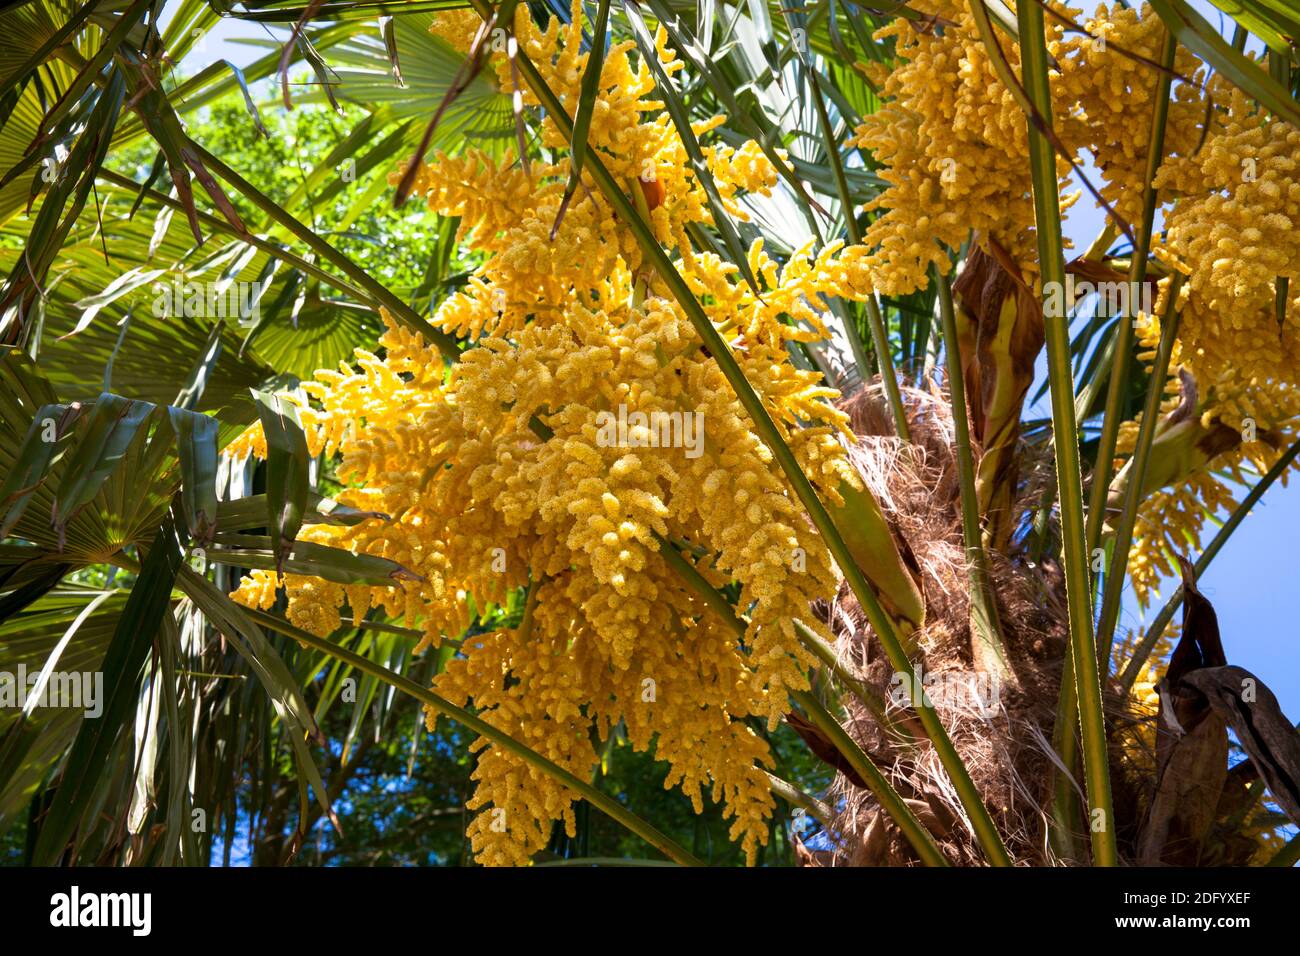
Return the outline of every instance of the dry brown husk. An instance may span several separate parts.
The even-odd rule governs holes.
[[[987,712],[972,695],[939,695],[933,698],[937,712],[993,817],[1014,860],[1021,865],[1087,864],[1088,834],[1075,834],[1074,855],[1066,859],[1049,841],[1053,774],[1063,772],[1051,742],[1068,629],[1064,582],[1054,560],[1033,561],[1017,534],[1005,551],[988,554],[1008,657],[1020,687],[1005,686]],[[940,390],[903,389],[912,442],[897,440],[883,390],[877,381],[842,400],[859,440],[850,452],[856,468],[882,508],[909,560],[919,569],[927,608],[925,626],[915,634],[921,659],[913,662],[926,674],[969,683],[978,678],[972,662],[968,586],[949,400]],[[954,865],[984,865],[985,858],[973,837],[960,802],[929,743],[909,744],[890,734],[852,694],[842,691],[848,732],[888,777]],[[1177,793],[1159,796],[1157,757],[1145,740],[1155,740],[1152,714],[1126,699],[1109,680],[1104,695],[1112,747],[1112,785],[1121,854],[1126,862],[1176,862],[1142,850],[1152,810],[1166,814]],[[828,866],[918,865],[917,857],[869,792],[838,773],[827,802],[836,809],[831,824],[833,849],[799,854],[801,865]],[[1260,848],[1256,841],[1222,829],[1222,822],[1241,806],[1250,777],[1224,764],[1196,793],[1196,806],[1172,810],[1175,828],[1190,826],[1203,837],[1191,862],[1243,863]],[[835,599],[816,608],[833,628],[839,660],[885,699],[900,682],[854,596],[843,585]],[[1027,522],[1040,506],[1051,465],[1022,443],[1015,521]],[[1203,744],[1185,743],[1219,761],[1218,737]],[[910,708],[889,703],[891,717],[906,719]],[[1174,854],[1180,864],[1190,862],[1186,852]]]

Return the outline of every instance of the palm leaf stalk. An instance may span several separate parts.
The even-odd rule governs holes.
[[[1133,316],[1126,311],[1118,317],[1113,349],[1105,408],[1095,461],[1087,517],[1087,544],[1090,555],[1098,545],[1105,519],[1106,503],[1114,455],[1129,384],[1129,369],[1133,338]],[[1138,242],[1133,250],[1129,274],[1129,290],[1139,289],[1145,281],[1158,196],[1153,181],[1164,159],[1165,132],[1169,113],[1172,72],[1178,41],[1171,31],[1166,30],[1160,60],[1163,69],[1158,75],[1145,164],[1142,220],[1135,237]],[[1131,304],[1136,298],[1130,294],[1126,300]]]
[[[410,329],[418,332],[435,345],[449,361],[456,361],[460,351],[454,337],[434,327],[407,304],[347,257],[282,208],[218,158],[190,139],[187,144],[213,172],[242,194],[269,218],[335,266]]]
[[[1108,345],[1109,376],[1106,402],[1095,460],[1086,523],[1087,554],[1092,555],[1098,546],[1104,524],[1113,458],[1129,385],[1129,367],[1133,337],[1133,317],[1126,311],[1117,318],[1116,336]],[[1136,235],[1129,271],[1129,289],[1137,289],[1145,282],[1158,195],[1153,181],[1164,158],[1164,146],[1177,38],[1166,28],[1161,55],[1162,69],[1158,75],[1145,165],[1142,220]],[[1054,746],[1065,766],[1073,767],[1076,757],[1076,739],[1068,730],[1074,723],[1077,709],[1072,658],[1067,657],[1064,664]],[[1054,829],[1059,849],[1068,853],[1069,838],[1065,834],[1065,821],[1073,818],[1076,794],[1073,784],[1057,774],[1055,786]],[[1124,569],[1112,558],[1112,568]],[[1104,657],[1098,665],[1106,669]]]
[[[1130,466],[1130,474],[1123,509],[1117,523],[1111,560],[1114,571],[1106,576],[1097,636],[1099,662],[1107,661],[1120,606],[1127,564],[1152,447],[1159,422],[1163,389],[1160,384],[1166,381],[1169,364],[1179,325],[1178,297],[1184,278],[1183,273],[1175,273],[1169,286],[1167,307],[1162,320],[1161,334],[1136,443]]]
[[[896,626],[855,561],[845,540],[779,431],[763,403],[745,377],[724,339],[712,323],[640,214],[594,151],[587,156],[586,167],[621,221],[627,223],[650,262],[681,307],[735,391],[761,439],[766,444],[805,508],[879,637],[893,668],[911,681],[915,670],[902,645]],[[933,707],[918,702],[917,713],[971,821],[972,828],[984,852],[994,865],[1010,865],[1011,861],[992,818]],[[572,137],[572,121],[563,105],[522,50],[516,55],[520,73],[563,136]],[[486,21],[493,16],[493,8],[484,0],[471,0],[477,14]]]
[[[818,728],[859,775],[897,825],[923,862],[930,866],[948,866],[947,861],[932,838],[878,767],[812,693],[805,691],[790,694]],[[724,595],[719,592],[669,543],[661,547],[661,554],[686,585],[727,625],[738,638],[745,634],[747,626]]]
[[[1119,606],[1136,517],[1160,412],[1160,399],[1164,393],[1157,383],[1165,381],[1178,327],[1177,297],[1183,274],[1175,273],[1161,330],[1161,337],[1147,395],[1147,403],[1130,471],[1121,517],[1110,556],[1113,571],[1106,575],[1097,636],[1097,665],[1103,671],[1109,670],[1110,647],[1119,613]],[[1067,659],[1062,678],[1061,696],[1057,706],[1057,735],[1053,742],[1064,766],[1075,766],[1075,739],[1066,729],[1073,727],[1078,700],[1070,688],[1070,678],[1074,673],[1074,659]],[[1068,820],[1073,818],[1074,786],[1059,774],[1056,780],[1056,805],[1053,813],[1057,823],[1057,847],[1067,848],[1065,829]]]
[[[481,736],[578,793],[592,805],[662,852],[670,859],[684,866],[702,866],[701,861],[645,820],[630,811],[618,801],[475,715],[405,677],[365,657],[301,629],[274,615],[254,609],[241,609],[254,623],[287,636],[345,663],[359,671],[409,695]]]
[[[840,722],[809,691],[798,691],[791,695],[821,732],[826,736],[868,786],[924,863],[932,867],[945,867],[950,865],[929,834],[884,776],[858,744],[844,729]]]
[[[1296,441],[1286,450],[1252,488],[1237,506],[1193,565],[1196,578],[1199,580],[1215,558],[1264,494],[1288,469],[1300,454],[1300,441]],[[1142,639],[1135,648],[1132,656],[1119,678],[1120,690],[1125,694],[1130,693],[1150,654],[1182,602],[1184,593],[1180,584],[1153,619]]]
[[[1056,467],[1060,508],[1071,649],[1083,742],[1085,774],[1091,819],[1093,860],[1099,866],[1113,866],[1118,861],[1106,737],[1093,631],[1083,503],[1081,469],[1071,367],[1068,317],[1061,303],[1045,297],[1044,312]],[[1029,145],[1041,275],[1045,290],[1052,282],[1063,288],[1065,277],[1055,153],[1049,140],[1030,115]],[[1048,124],[1051,120],[1051,100],[1042,10],[1035,2],[1016,5],[1025,87],[1031,105]]]
[[[909,744],[914,744],[918,739],[911,728],[898,722],[888,713],[885,700],[874,690],[857,677],[824,639],[801,621],[795,620],[793,624],[800,642],[818,658],[822,663],[867,709],[870,714],[888,731]]]
[[[1015,684],[1015,675],[1007,655],[982,532],[979,499],[976,488],[974,456],[972,449],[961,353],[951,287],[947,277],[934,267],[931,276],[937,287],[949,394],[952,413],[964,543],[971,589],[970,602],[973,659],[984,669],[997,675],[1000,682]]]
[[[822,801],[802,790],[783,778],[768,772],[767,777],[773,793],[780,797],[793,807],[801,808],[829,830],[832,825],[833,814],[830,808]]]
[[[895,432],[902,441],[910,441],[910,434],[893,359],[891,346],[876,296],[873,291],[865,298],[868,327],[879,372],[887,397]],[[850,192],[842,161],[816,70],[810,67],[806,72],[812,85],[812,95],[824,141],[824,146],[832,171],[849,241],[855,245],[861,243],[861,235],[854,212],[855,207]],[[862,351],[860,337],[848,322],[845,328],[864,386],[870,381],[870,368]]]

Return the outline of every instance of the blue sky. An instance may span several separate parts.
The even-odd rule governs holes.
[[[1300,481],[1286,487],[1276,484],[1250,514],[1201,580],[1201,589],[1216,607],[1229,661],[1255,673],[1275,692],[1284,709],[1294,719],[1300,719],[1300,655],[1293,653],[1293,622],[1300,612],[1289,608],[1292,597],[1288,590],[1298,585],[1289,546],[1300,533]],[[239,42],[248,38],[267,39],[271,34],[260,24],[224,19],[208,35],[203,49],[193,51],[185,66],[198,68],[216,59],[225,59],[242,68],[266,52],[265,48]],[[1101,213],[1087,194],[1078,201],[1066,221],[1066,232],[1080,250],[1088,245],[1100,229]],[[1122,611],[1121,628],[1140,626],[1144,614],[1129,594]],[[1231,23],[1205,0],[1193,0],[1193,5],[1213,23],[1220,23],[1225,33],[1231,33]],[[1207,525],[1204,544],[1212,537],[1216,529]],[[1035,412],[1047,414],[1046,397]],[[283,109],[278,102],[266,104],[263,108]],[[1168,582],[1160,589],[1166,595],[1171,587]],[[1040,360],[1040,376],[1045,365]]]
[[[1300,614],[1297,608],[1288,611],[1288,591],[1298,583],[1288,546],[1300,532],[1300,479],[1284,487],[1279,479],[1252,510],[1199,581],[1200,590],[1215,605],[1228,661],[1257,675],[1276,695],[1284,711],[1294,720],[1300,720],[1300,655],[1295,654],[1293,622]],[[1066,215],[1065,233],[1074,243],[1076,256],[1100,233],[1104,214],[1086,192]],[[1166,581],[1160,586],[1161,596],[1145,614],[1130,590],[1126,590],[1119,629],[1140,627],[1143,620],[1154,616],[1178,581]],[[1045,356],[1040,355],[1036,380],[1029,393],[1034,395],[1045,377]],[[1047,395],[1032,408],[1034,417],[1051,415]],[[1202,534],[1202,545],[1208,544],[1218,529],[1208,522]],[[1196,4],[1212,22],[1219,22],[1218,11],[1206,12],[1207,3]],[[1093,168],[1083,170],[1097,184]]]

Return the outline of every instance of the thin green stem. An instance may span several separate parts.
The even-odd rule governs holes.
[[[903,833],[923,861],[932,866],[947,866],[947,862],[930,835],[918,821],[890,783],[860,747],[815,697],[806,691],[791,692],[791,698],[797,702],[859,775]],[[696,567],[684,558],[670,542],[661,541],[660,553],[688,587],[740,638],[747,630],[747,621],[738,614],[727,598],[709,584]]]
[[[1116,528],[1109,566],[1111,570],[1106,574],[1102,606],[1097,633],[1099,665],[1108,659],[1126,577],[1126,569],[1152,447],[1160,417],[1160,409],[1173,348],[1180,323],[1177,301],[1184,277],[1176,272],[1169,287],[1167,306],[1162,319],[1161,336],[1152,370],[1143,413],[1133,454],[1123,508]]]
[[[1035,516],[1033,528],[1033,541],[1030,553],[1030,560],[1036,565],[1041,561],[1047,547],[1050,528],[1050,522],[1051,512],[1056,499],[1056,486],[1055,475],[1050,474],[1045,477],[1043,492],[1040,497],[1037,512]]]
[[[460,357],[460,349],[454,336],[436,328],[363,269],[262,193],[219,159],[191,139],[187,144],[208,168],[239,192],[271,220],[283,228],[341,271],[391,312],[395,318],[436,346],[448,361],[454,362]]]
[[[901,643],[894,623],[854,560],[852,553],[763,403],[746,378],[730,348],[711,321],[649,227],[595,152],[588,155],[586,168],[622,223],[628,225],[650,264],[686,314],[736,394],[762,441],[766,444],[840,568],[896,671],[911,681],[915,670]],[[1012,865],[991,816],[932,705],[918,704],[917,713],[966,811],[980,846],[994,865]],[[530,59],[520,50],[516,58],[521,75],[561,134],[571,136],[572,119]],[[491,18],[494,9],[486,0],[470,0],[482,19]]]
[[[1213,560],[1264,494],[1300,455],[1300,439],[1289,447],[1238,505],[1193,565],[1198,579],[1204,574]],[[1180,584],[1157,614],[1119,679],[1123,693],[1129,693],[1156,643],[1183,601],[1183,590]]]
[[[1154,180],[1164,157],[1165,133],[1169,109],[1172,69],[1178,42],[1171,30],[1165,29],[1161,60],[1164,69],[1158,74],[1155,103],[1151,121],[1144,177],[1143,214],[1129,269],[1129,295],[1123,298],[1130,306],[1118,318],[1104,415],[1095,463],[1087,517],[1087,546],[1090,554],[1098,545],[1103,527],[1113,459],[1128,393],[1133,334],[1133,315],[1138,297],[1134,294],[1142,287],[1145,280],[1154,223],[1154,215],[1158,200]]]
[[[949,864],[929,833],[867,755],[813,694],[805,690],[790,694],[821,732],[825,735],[869,787],[885,811],[895,823],[921,859],[928,866],[945,867]]]
[[[867,685],[851,671],[822,637],[798,619],[792,622],[800,642],[817,657],[834,675],[868,710],[881,726],[889,732],[898,736],[909,746],[917,743],[917,736],[911,729],[901,724],[888,714],[885,700],[872,688]]]
[[[788,781],[770,772],[765,772],[773,792],[792,806],[804,809],[827,829],[832,827],[833,812],[827,804],[797,787]]]
[[[954,436],[964,542],[971,591],[970,604],[973,638],[980,643],[980,649],[972,648],[976,661],[984,666],[994,668],[1000,680],[1014,682],[1015,676],[1005,649],[987,555],[984,548],[978,497],[958,333],[950,283],[938,268],[933,267],[931,275],[937,287],[947,376],[954,427]]]
[[[851,241],[856,244],[859,240],[852,199],[840,156],[834,131],[815,69],[810,66],[806,70],[812,85],[812,96],[817,111],[825,148],[832,171],[847,231]],[[865,352],[857,329],[844,313],[844,328],[862,383],[866,386],[872,374],[872,366]],[[899,409],[890,408],[894,415],[896,432],[901,421],[902,428],[906,429],[906,421],[901,415],[901,395]],[[877,357],[883,377],[887,369],[892,372],[888,355],[881,357],[878,351]]]
[[[1071,650],[1084,746],[1085,777],[1091,813],[1093,860],[1099,866],[1113,866],[1118,862],[1104,719],[1092,624],[1088,556],[1083,511],[1081,469],[1071,364],[1068,317],[1060,296],[1046,296],[1044,310],[1056,466],[1060,506]],[[1052,282],[1063,289],[1065,275],[1055,154],[1047,135],[1027,116],[1041,278],[1046,290]],[[1050,124],[1051,102],[1042,9],[1035,3],[1019,3],[1017,13],[1025,86],[1033,108]]]
[[[365,657],[292,625],[274,615],[254,609],[244,609],[245,614],[260,625],[290,637],[348,664],[357,670],[412,696],[556,780],[580,795],[594,806],[679,864],[689,866],[703,865],[701,861],[645,820],[633,813],[616,800],[475,715],[405,677]]]
[[[1119,316],[1115,337],[1108,345],[1109,379],[1102,429],[1095,461],[1086,524],[1087,553],[1091,555],[1097,546],[1104,520],[1110,475],[1124,403],[1128,393],[1128,377],[1133,335],[1132,313],[1133,291],[1140,289],[1145,281],[1157,199],[1154,178],[1162,161],[1172,73],[1167,70],[1159,74],[1149,136],[1145,170],[1142,220],[1129,268],[1130,308]],[[1077,753],[1077,741],[1073,731],[1077,709],[1072,658],[1067,657],[1064,664],[1053,744],[1064,765],[1073,768]],[[1053,835],[1057,852],[1068,858],[1075,856],[1071,823],[1078,815],[1078,794],[1073,782],[1056,771],[1054,777]],[[1171,31],[1166,30],[1161,62],[1171,70],[1178,42]],[[1109,224],[1098,241],[1108,240],[1113,224]],[[1104,251],[1094,247],[1089,254]]]
[[[1075,860],[1078,855],[1075,839],[1075,829],[1082,816],[1077,785],[1072,776],[1078,757],[1078,717],[1073,655],[1068,653],[1063,660],[1060,692],[1058,697],[1052,744],[1063,766],[1070,769],[1069,775],[1056,766],[1052,766],[1053,800],[1051,814],[1051,843],[1057,855],[1066,860]]]
[[[884,321],[876,296],[873,292],[868,295],[865,301],[867,321],[882,380],[886,393],[897,436],[904,441],[910,442],[910,428],[908,424],[892,355],[890,343]]]

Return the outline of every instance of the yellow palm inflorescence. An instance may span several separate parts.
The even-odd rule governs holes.
[[[811,657],[796,637],[794,618],[831,637],[809,614],[809,602],[835,594],[838,578],[828,552],[693,326],[643,265],[638,244],[588,180],[578,189],[552,240],[569,161],[523,165],[472,152],[435,158],[416,179],[432,210],[461,217],[461,240],[483,258],[468,286],[441,304],[433,323],[475,341],[455,364],[387,317],[381,357],[359,350],[354,364],[318,373],[300,412],[312,453],[339,454],[343,502],[388,516],[345,528],[310,526],[301,537],[396,560],[422,578],[382,587],[345,587],[309,578],[255,571],[241,583],[236,599],[267,608],[283,585],[291,622],[321,634],[337,629],[344,602],[359,616],[372,604],[424,631],[424,647],[466,634],[434,689],[582,778],[599,764],[595,745],[616,732],[670,764],[667,786],[678,786],[701,810],[706,796],[725,805],[735,838],[752,858],[766,838],[774,802],[765,770],[772,757],[752,718],[773,726],[789,708],[788,692],[806,688]],[[843,482],[860,487],[845,454],[846,416],[826,401],[837,394],[789,361],[788,345],[827,336],[821,297],[847,285],[837,250],[804,248],[778,264],[756,241],[747,257],[762,296],[740,279],[736,265],[690,250],[685,227],[712,222],[709,206],[679,138],[649,94],[654,84],[644,63],[634,69],[625,43],[607,54],[590,135],[592,148],[630,191],[649,181],[661,186],[651,222],[772,415],[806,474],[831,502]],[[546,846],[554,820],[573,830],[573,793],[520,760],[480,740],[470,836],[480,862],[521,865]],[[569,109],[574,110],[585,62],[578,28],[537,29],[521,9],[516,26],[521,45]],[[706,580],[720,588],[735,581],[749,626],[740,641],[672,570],[658,550],[664,538],[689,548]],[[771,191],[777,173],[756,144],[706,150],[722,199],[738,213],[741,194]],[[528,611],[518,628],[474,634],[475,611],[528,587]],[[434,30],[465,48],[477,26],[455,13],[439,17]],[[227,451],[266,453],[259,429],[253,428]],[[568,144],[547,124],[542,141],[560,155]],[[508,60],[500,58],[500,81],[510,83]]]
[[[597,747],[616,733],[670,764],[668,779],[701,808],[706,795],[723,804],[751,861],[768,836],[770,751],[753,718],[775,727],[813,662],[793,629],[796,618],[830,638],[808,605],[836,594],[839,574],[791,488],[696,330],[588,175],[560,215],[570,169],[567,138],[548,119],[539,129],[547,162],[475,152],[437,156],[417,174],[415,189],[438,215],[460,217],[459,240],[480,262],[465,287],[441,302],[432,323],[473,343],[455,363],[387,315],[380,355],[364,352],[305,386],[300,412],[312,454],[338,455],[345,504],[384,515],[350,527],[308,526],[301,538],[396,560],[420,578],[369,588],[256,570],[239,585],[237,599],[265,609],[284,588],[291,622],[321,635],[338,629],[345,604],[357,618],[373,606],[423,632],[422,648],[460,639],[434,689],[581,778],[598,766]],[[588,139],[591,151],[635,200],[821,496],[839,505],[841,485],[862,488],[844,449],[851,432],[819,375],[791,363],[789,346],[827,337],[825,298],[911,293],[971,235],[1006,252],[1031,286],[1038,278],[1025,114],[998,78],[967,5],[953,0],[920,0],[913,7],[946,23],[900,19],[878,35],[896,40],[897,67],[879,79],[888,102],[856,132],[889,187],[868,208],[879,213],[859,245],[804,246],[779,263],[754,241],[745,263],[759,290],[741,278],[738,265],[692,247],[689,229],[713,225],[713,212],[675,127],[656,99],[653,73],[620,42],[606,53]],[[1203,385],[1196,419],[1207,433],[1257,414],[1260,434],[1275,435],[1293,418],[1294,318],[1269,339],[1272,300],[1258,290],[1300,260],[1284,225],[1298,213],[1288,156],[1296,134],[1232,101],[1198,153],[1207,99],[1197,84],[1180,84],[1171,107],[1163,187],[1185,197],[1170,214],[1162,254],[1192,273],[1175,367],[1186,365]],[[1127,220],[1138,214],[1156,72],[1161,33],[1153,13],[1100,8],[1081,37],[1049,19],[1055,129],[1067,149],[1098,155],[1106,196]],[[470,838],[482,863],[523,864],[544,847],[557,820],[574,833],[573,793],[513,755],[480,740]],[[1173,535],[1200,533],[1198,507],[1232,500],[1202,463],[1150,497],[1140,514],[1131,565],[1140,592],[1166,571]],[[520,46],[570,113],[576,112],[585,68],[579,2],[568,25],[537,26],[521,7],[513,26]],[[776,190],[778,172],[757,144],[703,146],[725,211],[743,219],[743,196]],[[660,555],[663,541],[679,544],[711,585],[735,585],[748,628],[738,640]],[[482,610],[527,590],[527,608],[518,627],[478,633]],[[449,11],[436,17],[433,32],[466,52],[481,26],[473,14]],[[1227,237],[1215,222],[1234,201],[1256,219],[1257,237],[1235,227],[1231,264],[1215,258]],[[1258,178],[1246,186],[1223,179],[1247,148],[1257,150]],[[1249,342],[1250,368],[1223,363],[1237,334]],[[266,454],[259,428],[252,428],[228,452]],[[1273,447],[1257,439],[1230,452],[1265,462]],[[501,89],[516,88],[508,58],[491,58]],[[665,71],[679,71],[661,30],[654,40]],[[1160,324],[1144,314],[1138,337],[1153,348]],[[1174,68],[1191,77],[1198,61],[1181,53]],[[1017,46],[1001,37],[1012,70],[1020,71]],[[723,116],[694,124],[704,139]],[[1121,433],[1120,453],[1132,449],[1132,427]]]
[[[1198,389],[1194,419],[1155,465],[1172,468],[1164,487],[1142,501],[1128,570],[1141,600],[1161,578],[1176,573],[1171,556],[1190,546],[1198,551],[1207,514],[1234,507],[1234,496],[1228,482],[1214,472],[1226,472],[1238,486],[1247,484],[1246,465],[1263,474],[1295,439],[1300,418],[1300,216],[1300,130],[1258,109],[1240,92],[1217,77],[1210,84],[1211,95],[1223,108],[1214,112],[1203,145],[1195,154],[1165,162],[1155,183],[1177,201],[1167,215],[1165,241],[1154,250],[1158,258],[1189,277],[1180,295],[1180,323],[1171,368],[1189,372]],[[1163,280],[1153,316],[1139,316],[1138,335],[1150,358],[1159,340],[1168,280]],[[1131,451],[1137,425],[1132,422],[1120,436],[1119,452]],[[1179,401],[1176,371],[1169,381],[1166,413]]]
[[[891,71],[877,64],[872,76],[889,100],[858,129],[857,143],[883,165],[878,175],[890,185],[865,209],[882,213],[867,230],[860,253],[880,293],[900,296],[927,285],[930,265],[949,271],[951,250],[959,248],[973,229],[988,236],[1026,263],[1033,259],[1033,213],[1027,157],[1027,125],[1020,107],[996,76],[973,20],[963,3],[935,0],[917,6],[923,12],[952,20],[942,31],[927,27],[925,21],[897,20],[874,34],[878,40],[895,39],[898,63]],[[1018,64],[1018,48],[1007,43],[1008,56]]]
[[[1264,111],[1218,75],[1206,83],[1204,67],[1192,53],[1179,46],[1165,135],[1165,158],[1157,177],[1167,233],[1154,254],[1189,277],[1181,298],[1181,324],[1171,366],[1167,413],[1179,404],[1179,368],[1189,371],[1199,387],[1195,434],[1188,428],[1163,477],[1142,500],[1128,568],[1142,601],[1161,578],[1174,573],[1173,554],[1198,549],[1206,515],[1233,505],[1233,492],[1218,470],[1245,484],[1244,465],[1266,470],[1291,440],[1300,411],[1300,231],[1293,225],[1300,221],[1300,132]],[[927,18],[895,20],[876,36],[895,39],[898,63],[892,71],[873,67],[888,101],[857,130],[857,142],[883,164],[878,174],[890,185],[865,208],[881,213],[845,260],[862,266],[853,276],[887,294],[904,294],[926,286],[932,263],[944,269],[973,230],[977,244],[1001,247],[1031,286],[1038,279],[1025,113],[998,77],[966,0],[925,0],[915,6]],[[1054,4],[1058,16],[1047,17],[1054,132],[1069,155],[1090,154],[1101,175],[1100,194],[1126,223],[1139,222],[1164,28],[1153,10],[1099,6],[1079,31],[1065,29],[1063,17],[1079,23],[1081,11]],[[1138,340],[1153,354],[1160,332],[1159,307],[1138,317]],[[1020,71],[1018,44],[994,30],[1014,74]],[[1132,451],[1138,423],[1122,426],[1117,451],[1125,456]],[[1281,319],[1277,305],[1278,279],[1290,282]],[[1057,172],[1066,177],[1070,165],[1058,155]]]
[[[931,19],[898,19],[876,33],[878,39],[894,38],[899,62],[891,72],[876,64],[874,78],[889,99],[858,128],[856,142],[884,166],[878,173],[889,185],[865,210],[880,212],[855,254],[865,258],[866,271],[884,294],[901,295],[926,286],[931,263],[947,272],[951,256],[973,231],[981,243],[996,242],[1020,267],[1031,284],[1037,273],[1032,186],[1028,160],[1028,126],[1022,106],[1001,81],[966,0],[923,0],[915,9],[945,22],[941,31]],[[1159,74],[1155,67],[1164,29],[1148,6],[1139,11],[1101,7],[1083,24],[1086,34],[1067,31],[1059,19],[1048,19],[1048,49],[1056,66],[1051,78],[1053,103],[1052,126],[1061,145],[1072,157],[1090,151],[1103,175],[1101,194],[1126,222],[1139,216],[1150,120]],[[1195,149],[1204,112],[1195,56],[1181,50],[1174,68],[1193,82],[1180,85],[1173,98],[1166,135],[1166,154],[1179,157]],[[1019,45],[994,30],[1014,76],[1020,73]],[[1064,183],[1071,170],[1069,160],[1058,154],[1057,169]],[[1080,11],[1061,6],[1058,13],[1077,23]],[[1079,197],[1065,197],[1063,211]]]

